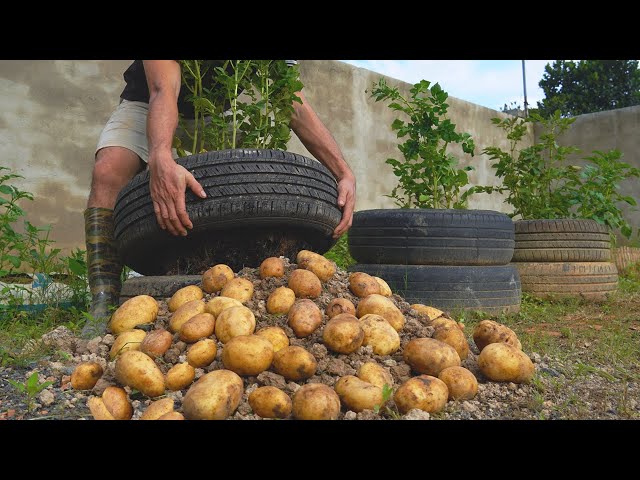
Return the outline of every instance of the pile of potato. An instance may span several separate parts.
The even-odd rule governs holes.
[[[132,419],[133,411],[125,386],[156,400],[142,414],[141,419],[226,419],[235,413],[245,392],[244,378],[270,371],[302,386],[291,396],[275,386],[262,386],[250,392],[248,402],[253,412],[262,418],[337,419],[342,411],[381,410],[391,401],[402,415],[417,408],[431,413],[441,411],[449,400],[473,399],[479,385],[473,373],[461,365],[470,350],[462,325],[449,318],[440,310],[421,304],[410,305],[433,330],[432,337],[405,339],[402,351],[400,336],[406,320],[385,280],[360,272],[349,275],[349,289],[356,299],[355,303],[346,298],[335,297],[321,310],[316,301],[323,292],[323,287],[336,273],[336,265],[321,255],[303,249],[296,257],[297,267],[287,275],[283,258],[269,257],[259,267],[259,278],[277,277],[287,284],[273,289],[266,300],[266,310],[270,316],[286,316],[287,323],[296,338],[303,339],[319,331],[325,347],[336,355],[349,355],[369,345],[376,360],[362,363],[355,374],[340,376],[333,386],[305,381],[317,373],[318,363],[311,351],[298,345],[290,345],[290,337],[284,329],[263,319],[258,326],[253,311],[246,306],[254,294],[254,285],[249,279],[237,276],[227,265],[215,265],[203,274],[201,284],[184,287],[167,300],[169,318],[162,325],[158,318],[159,302],[151,296],[141,295],[127,300],[113,313],[109,327],[116,337],[109,354],[117,384],[106,388],[101,395],[89,397],[88,406],[95,419]],[[477,362],[482,374],[492,381],[523,383],[531,379],[534,368],[513,330],[486,319],[473,331],[473,339],[480,352]],[[90,391],[104,372],[98,363],[88,362],[77,365],[71,379],[72,388]],[[404,360],[415,376],[396,386],[390,371],[376,358],[401,353]],[[186,361],[169,365],[162,357],[177,342],[187,343]],[[174,399],[165,396],[168,391],[184,391],[181,411],[175,411]],[[221,360],[223,368],[207,370],[217,358]],[[207,371],[196,380],[196,368]]]

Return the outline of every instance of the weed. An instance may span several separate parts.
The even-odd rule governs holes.
[[[54,382],[48,381],[39,384],[38,373],[34,371],[30,377],[23,383],[8,379],[8,381],[17,391],[25,396],[27,400],[27,407],[28,413],[32,411],[34,400],[37,395],[43,390],[52,384]]]

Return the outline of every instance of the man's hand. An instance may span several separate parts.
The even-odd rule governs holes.
[[[185,194],[187,185],[196,195],[202,198],[206,198],[206,194],[203,188],[190,172],[174,161],[169,150],[163,154],[150,154],[149,160],[150,178],[150,192],[157,220],[162,229],[167,230],[174,235],[187,235],[187,229],[192,229],[193,225],[186,211]]]
[[[337,239],[349,229],[352,225],[354,206],[355,208],[356,190],[356,186],[355,177],[352,175],[347,175],[338,181],[338,205],[342,210],[342,219],[341,221],[334,231],[333,238]]]

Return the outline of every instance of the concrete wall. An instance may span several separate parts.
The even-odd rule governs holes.
[[[35,201],[23,204],[35,225],[53,224],[52,236],[62,248],[84,247],[83,213],[90,185],[94,148],[101,130],[115,106],[124,84],[122,75],[130,60],[96,61],[43,60],[39,61],[0,61],[0,165],[10,167],[26,178],[17,185],[35,194]],[[385,159],[390,157],[401,158],[396,137],[389,127],[396,115],[381,102],[375,103],[366,92],[380,78],[379,74],[335,61],[302,61],[300,65],[307,98],[336,139],[357,178],[357,210],[394,207],[393,200],[384,196],[391,192],[397,181]],[[452,151],[466,164],[472,165],[477,169],[469,173],[471,184],[495,184],[488,158],[479,153],[485,146],[494,145],[507,146],[500,130],[491,125],[490,118],[505,114],[455,98],[449,98],[450,116],[461,132],[470,132],[476,143],[476,155],[472,158],[457,150]],[[469,207],[507,211],[509,207],[497,196],[480,195],[470,200]],[[292,151],[310,155],[295,136],[288,147]],[[387,78],[388,83],[398,86],[407,95],[410,84]],[[532,131],[525,146],[534,139]]]
[[[575,164],[585,164],[580,159],[585,156],[590,156],[593,150],[607,151],[613,149],[619,149],[623,154],[622,161],[628,163],[634,167],[640,168],[640,105],[613,110],[581,115],[576,117],[575,121],[570,128],[558,141],[562,145],[574,145],[582,150],[582,154],[574,155],[568,160]],[[622,210],[625,216],[634,229],[633,237],[628,241],[619,235],[621,245],[633,242],[638,242],[637,230],[640,226],[640,208],[622,204]],[[633,196],[640,204],[640,179],[632,178],[620,183],[620,191],[622,195]],[[536,142],[542,132],[539,126],[534,131]]]

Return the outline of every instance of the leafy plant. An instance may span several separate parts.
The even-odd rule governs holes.
[[[52,384],[54,382],[48,381],[39,384],[38,373],[34,371],[30,377],[23,383],[17,382],[11,379],[7,379],[10,384],[20,393],[26,396],[27,402],[27,410],[31,413],[35,397],[43,390]]]
[[[25,216],[25,211],[17,204],[22,199],[33,200],[33,196],[31,193],[24,191],[13,185],[8,182],[23,178],[23,176],[13,173],[9,168],[0,166],[0,209],[0,278],[10,275],[16,271],[20,266],[24,259],[25,241],[24,235],[15,230],[15,224],[20,218]]]
[[[408,138],[398,147],[405,160],[389,158],[385,161],[392,166],[394,174],[399,178],[399,182],[388,197],[393,198],[398,206],[405,208],[415,207],[422,208],[465,208],[465,201],[460,196],[460,190],[468,184],[468,173],[473,167],[458,168],[458,159],[448,151],[451,144],[460,144],[464,152],[473,156],[475,147],[469,133],[456,133],[456,126],[446,116],[449,105],[446,102],[448,95],[437,82],[432,87],[429,81],[423,80],[415,84],[410,90],[410,98],[404,97],[396,87],[390,87],[382,77],[373,87],[370,95],[377,101],[390,100],[388,107],[407,116],[408,122],[397,117],[391,125],[392,130],[397,131],[397,138]]]
[[[338,267],[346,271],[348,267],[358,262],[351,256],[348,245],[348,232],[341,236],[333,247],[329,251],[324,254],[325,257],[335,262]]]

